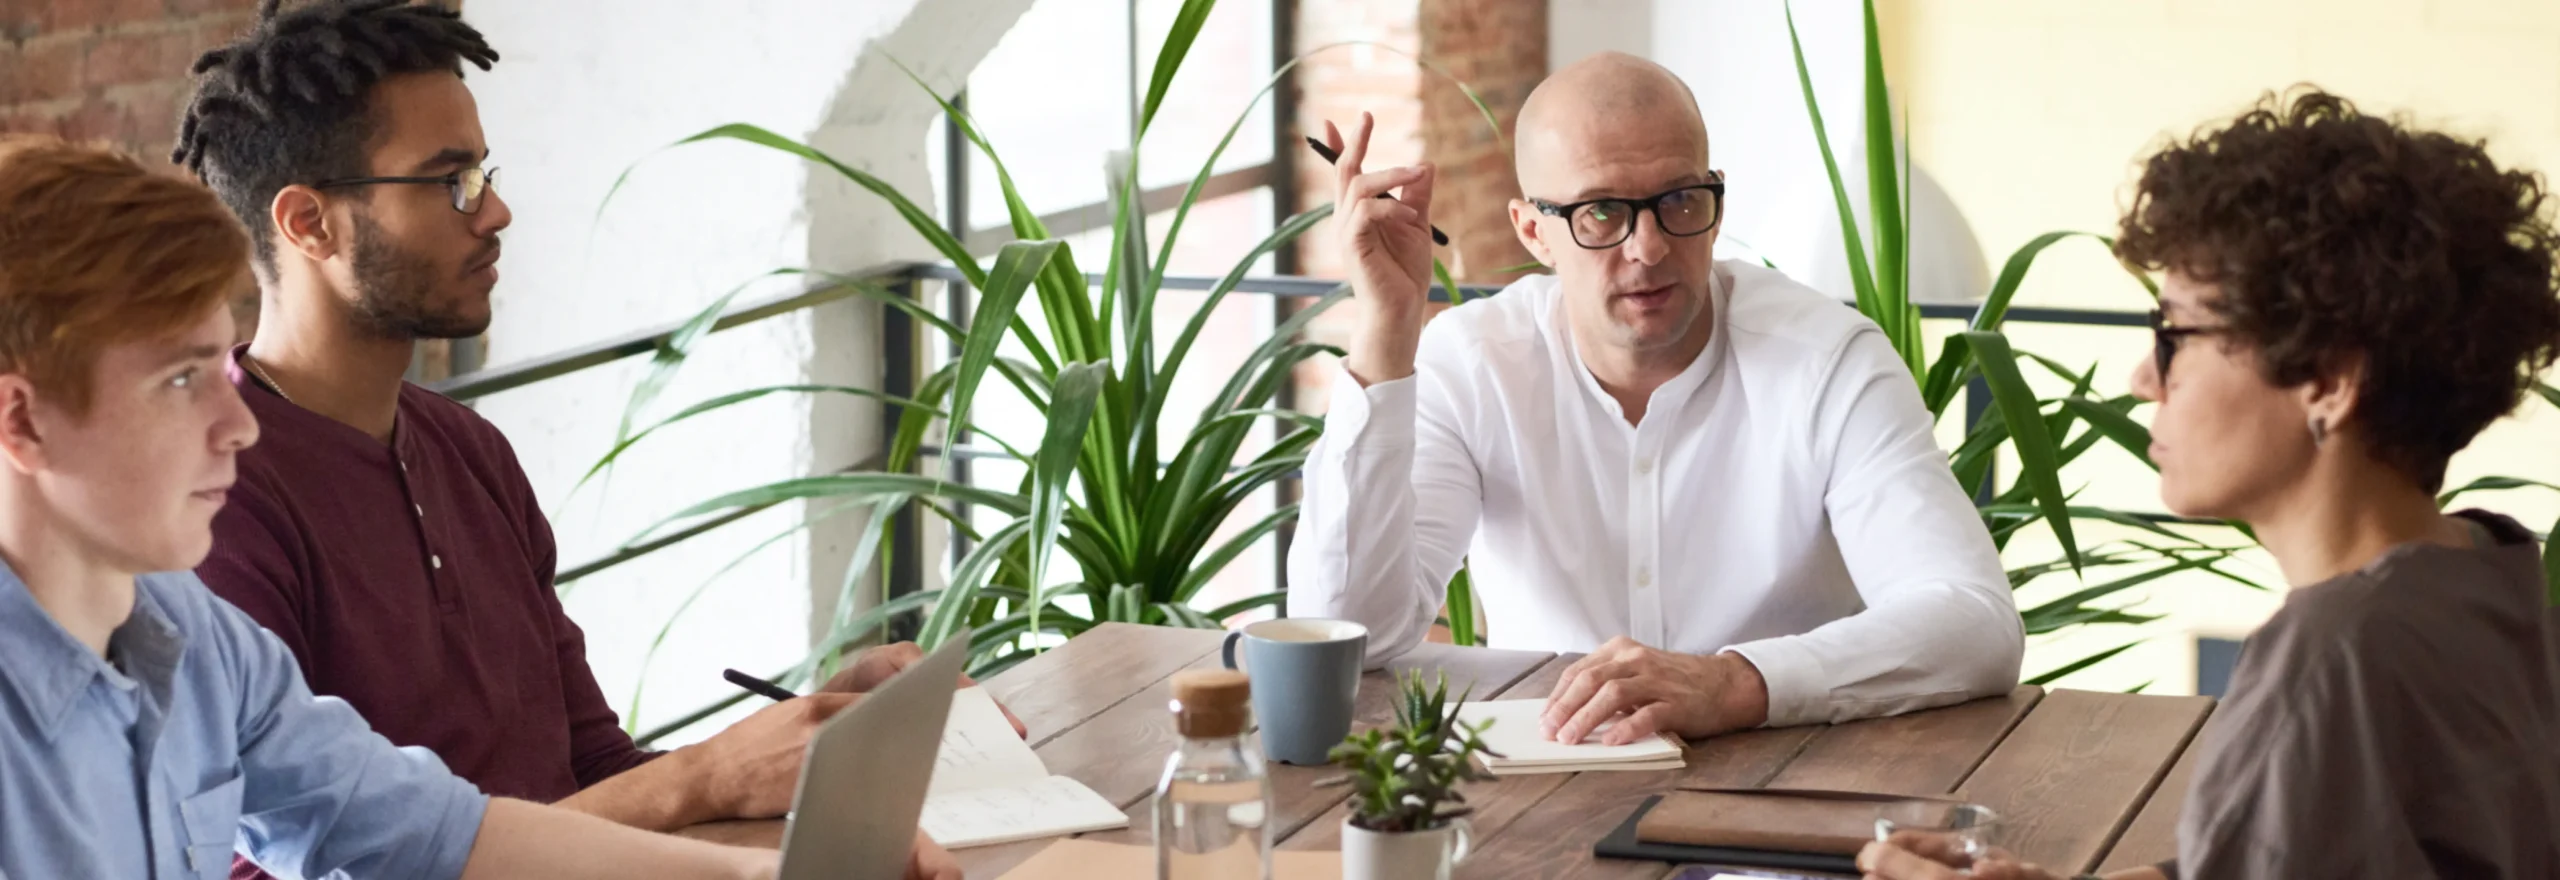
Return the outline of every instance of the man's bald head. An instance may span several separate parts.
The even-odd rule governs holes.
[[[1633,141],[1648,141],[1656,153],[1666,146],[1693,155],[1701,172],[1707,167],[1708,136],[1693,93],[1672,72],[1653,62],[1620,52],[1605,52],[1580,60],[1552,74],[1533,90],[1523,106],[1516,125],[1516,170],[1523,189],[1530,194],[1550,198],[1570,198],[1576,195],[1556,188],[1575,185],[1564,172],[1565,166],[1585,164],[1636,145]]]

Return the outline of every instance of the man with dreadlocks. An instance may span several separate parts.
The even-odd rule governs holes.
[[[242,454],[232,500],[214,521],[214,550],[197,571],[207,585],[283,638],[316,692],[345,699],[394,743],[430,748],[457,773],[491,793],[553,804],[660,832],[715,819],[776,817],[788,810],[808,736],[825,719],[920,655],[911,644],[872,650],[817,693],[767,707],[704,742],[663,754],[638,749],[608,706],[586,662],[582,631],[565,615],[551,585],[557,560],[552,534],[506,438],[467,407],[401,380],[418,339],[473,337],[488,326],[502,231],[511,223],[462,65],[488,69],[499,56],[455,11],[405,0],[320,0],[287,11],[266,0],[256,26],[238,42],[204,54],[173,158],[207,182],[249,229],[263,309],[253,342],[231,354],[227,374],[259,421],[265,441]],[[928,840],[919,843],[920,862],[943,865],[949,858]]]

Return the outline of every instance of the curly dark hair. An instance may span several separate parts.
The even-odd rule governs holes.
[[[369,101],[375,83],[405,73],[448,71],[462,76],[465,61],[486,71],[499,57],[478,32],[460,19],[459,13],[432,3],[411,4],[406,0],[320,0],[285,12],[280,0],[261,0],[258,23],[239,41],[204,53],[191,68],[200,78],[184,113],[171,160],[201,177],[248,228],[259,268],[273,271],[275,250],[269,204],[285,186],[365,174],[367,142],[376,129]]]
[[[2495,165],[2482,143],[2359,112],[2350,100],[2304,85],[2285,94],[2268,93],[2235,120],[2209,125],[2146,159],[2133,203],[2121,220],[2116,252],[2129,266],[2146,271],[2172,270],[2219,287],[2221,299],[2212,305],[2239,342],[2254,348],[2266,379],[2282,387],[2308,382],[2339,357],[2364,357],[2363,381],[2356,406],[2361,434],[2376,457],[2433,491],[2441,488],[2447,459],[2515,405],[2534,375],[2560,357],[2560,295],[2554,284],[2560,237],[2545,212],[2547,191],[2540,174]]]

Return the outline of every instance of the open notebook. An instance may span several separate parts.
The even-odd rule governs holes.
[[[1123,810],[1073,778],[1050,775],[1042,761],[1014,730],[988,693],[974,686],[955,693],[921,820],[922,829],[943,846],[954,849],[1123,827],[1129,823]]]
[[[1495,722],[1482,736],[1487,745],[1504,756],[1482,758],[1487,770],[1497,776],[1542,773],[1677,769],[1684,766],[1682,746],[1669,736],[1650,737],[1624,745],[1602,745],[1600,737],[1609,727],[1604,725],[1578,744],[1557,743],[1543,734],[1540,718],[1546,703],[1545,699],[1523,699],[1464,703],[1458,710],[1459,719],[1470,724],[1489,719]]]

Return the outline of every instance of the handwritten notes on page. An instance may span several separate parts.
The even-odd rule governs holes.
[[[1127,826],[1124,811],[1074,778],[1051,775],[1033,750],[1017,735],[992,698],[982,689],[973,687],[955,693],[922,819],[923,830],[946,848],[980,846]]]

